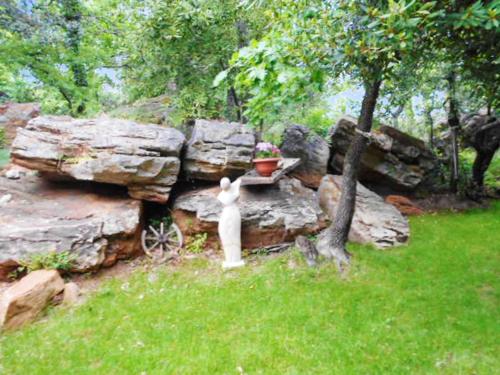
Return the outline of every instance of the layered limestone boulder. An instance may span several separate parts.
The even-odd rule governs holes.
[[[327,218],[318,205],[316,193],[312,190],[303,186],[299,180],[286,177],[273,185],[259,186],[245,186],[241,187],[239,203],[242,223],[242,248],[253,249],[293,241],[296,236],[316,233],[325,227],[327,223]],[[220,190],[219,186],[186,192],[180,195],[175,201],[172,214],[174,221],[187,236],[202,232],[208,233],[210,240],[217,240],[217,225],[222,209],[222,205],[216,198]]]
[[[364,243],[370,243],[381,249],[399,245],[406,243],[409,237],[409,227],[407,219],[391,204],[384,202],[383,198],[366,188],[358,182],[355,209],[350,232],[349,233],[349,240],[353,242]],[[320,206],[332,221],[334,219],[337,206],[340,198],[342,183],[342,176],[336,175],[328,175],[323,178],[318,191]]]
[[[389,126],[383,126],[377,131],[372,131],[368,145],[362,157],[359,178],[361,182],[381,186],[386,186],[396,190],[409,191],[420,189],[428,189],[432,188],[432,182],[439,170],[439,162],[431,150],[427,148],[424,142]],[[331,142],[331,154],[330,165],[337,174],[342,172],[344,157],[354,137],[356,125],[356,119],[347,116],[340,119],[338,123],[330,130],[329,135]]]
[[[4,140],[5,146],[9,147],[14,139],[18,128],[22,128],[33,118],[39,116],[40,112],[40,105],[37,103],[7,103],[3,104],[0,104],[0,129],[2,129],[4,133]]]
[[[18,282],[7,289],[0,297],[0,328],[4,330],[10,330],[19,328],[35,320],[40,313],[49,303],[52,299],[64,289],[64,281],[56,270],[39,270],[30,273]]]
[[[330,147],[326,141],[318,135],[314,134],[311,130],[306,127],[298,125],[292,125],[285,130],[283,138],[283,142],[280,148],[283,156],[290,158],[300,158],[301,162],[299,166],[294,169],[291,175],[302,181],[304,185],[317,189],[319,187],[322,177],[327,174],[328,163],[330,154]]]
[[[233,179],[242,175],[253,168],[252,162],[256,140],[254,131],[246,126],[238,123],[231,123],[213,120],[196,120],[191,137],[187,145],[185,154],[183,160],[183,172],[188,179],[194,179],[212,181],[218,181],[223,177],[228,177]]]
[[[45,116],[32,119],[24,129],[20,129],[12,145],[11,156],[13,162],[24,167],[44,172],[47,177],[66,177],[77,180],[99,182],[127,186],[130,197],[166,204],[172,187],[177,180],[180,169],[180,155],[185,139],[182,133],[175,129],[150,124],[142,125],[132,121],[106,118],[92,119],[75,119],[64,116]]]
[[[27,260],[34,254],[68,251],[75,258],[74,271],[86,271],[113,264],[119,259],[131,257],[140,251],[140,241],[142,205],[141,201],[130,199],[122,189],[106,185],[86,184],[72,182],[56,183],[34,176],[27,176],[16,180],[0,177],[0,279],[6,279],[10,271],[16,268],[20,260]]]

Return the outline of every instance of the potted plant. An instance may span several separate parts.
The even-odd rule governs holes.
[[[264,177],[270,177],[274,171],[278,169],[278,164],[281,159],[281,152],[279,148],[272,144],[267,142],[261,142],[256,145],[256,149],[255,158],[253,161],[258,174]]]

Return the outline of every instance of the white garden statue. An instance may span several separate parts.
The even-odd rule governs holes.
[[[222,245],[224,251],[225,259],[223,263],[223,268],[232,268],[244,266],[244,262],[241,258],[241,217],[237,202],[239,200],[241,179],[238,179],[231,184],[229,178],[223,177],[220,182],[221,191],[217,198],[224,206],[219,220],[218,229],[219,235]]]

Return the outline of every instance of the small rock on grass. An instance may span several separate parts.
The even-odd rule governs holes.
[[[80,290],[79,286],[75,283],[74,282],[70,282],[65,284],[64,288],[63,297],[63,304],[66,305],[73,305],[77,303],[78,303],[80,295]]]
[[[0,327],[5,330],[15,329],[34,321],[41,311],[49,304],[53,297],[60,293],[64,288],[64,282],[57,270],[38,270],[30,273],[19,281],[7,289],[0,298]]]

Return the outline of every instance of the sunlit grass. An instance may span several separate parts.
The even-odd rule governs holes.
[[[293,251],[273,258],[257,257],[244,269],[223,273],[217,264],[199,260],[188,262],[176,269],[164,268],[155,279],[144,272],[138,272],[127,282],[116,280],[108,283],[82,306],[71,309],[53,308],[45,321],[1,338],[0,373],[11,374],[235,374],[242,372],[252,374],[493,374],[500,368],[500,311],[499,307],[500,275],[500,203],[489,210],[412,218],[412,239],[407,247],[386,251],[378,251],[362,246],[350,246],[355,256],[349,273],[340,278],[333,265],[326,263],[316,269],[307,268],[299,255]]]
[[[7,164],[9,160],[9,151],[6,149],[1,149],[0,147],[0,168],[1,168]]]
[[[500,189],[500,152],[497,151],[488,169],[485,174],[485,184],[490,187],[496,189]]]
[[[485,187],[493,190],[500,189],[500,152],[497,151],[484,175],[484,181]],[[467,178],[471,179],[472,172],[472,168],[474,161],[476,157],[476,153],[471,149],[467,149],[461,152],[462,161],[466,165],[462,167],[464,167],[468,174]]]

